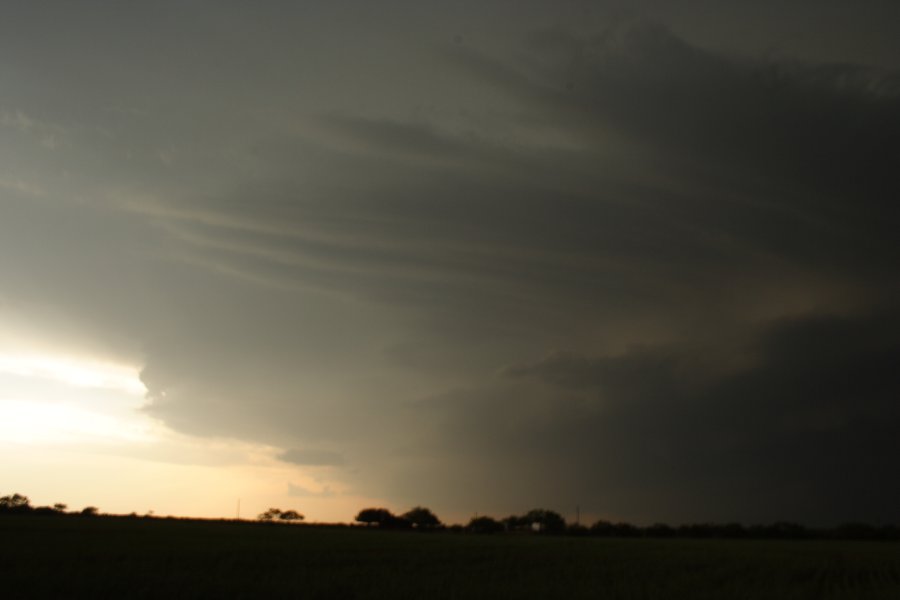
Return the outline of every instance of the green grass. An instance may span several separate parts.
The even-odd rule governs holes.
[[[0,517],[0,598],[225,598],[442,599],[567,598],[618,599],[663,598],[785,599],[900,598],[900,544],[894,542],[602,539],[513,535],[429,534],[245,523],[66,517]]]

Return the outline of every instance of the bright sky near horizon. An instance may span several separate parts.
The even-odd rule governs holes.
[[[236,440],[195,438],[179,434],[144,412],[146,389],[139,379],[139,368],[70,355],[0,353],[0,453],[7,457],[0,468],[0,480],[12,490],[29,495],[33,505],[51,505],[60,501],[76,511],[86,506],[99,506],[103,512],[208,517],[253,517],[272,506],[288,507],[301,505],[308,520],[334,522],[350,520],[360,504],[377,500],[350,495],[336,500],[335,486],[320,469],[294,469],[277,460],[277,449]],[[301,500],[290,496],[305,495]]]

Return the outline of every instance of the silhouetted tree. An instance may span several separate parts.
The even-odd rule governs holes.
[[[586,526],[579,524],[570,524],[567,529],[567,534],[575,536],[586,536],[590,534],[590,530]]]
[[[98,508],[93,506],[87,506],[78,513],[82,516],[89,517],[93,517],[98,516],[99,512]]]
[[[605,520],[600,520],[592,525],[591,530],[592,535],[603,537],[639,537],[642,531],[637,527],[629,523],[621,522],[614,524]]]
[[[295,510],[287,510],[282,512],[278,515],[278,519],[284,521],[301,521],[306,517]]]
[[[693,524],[686,524],[679,527],[679,535],[682,537],[697,538],[710,538],[716,536],[716,526],[705,523],[697,523]]]
[[[473,517],[468,524],[467,529],[475,533],[495,533],[504,531],[505,527],[504,524],[488,516]]]
[[[739,523],[734,522],[725,524],[718,527],[720,536],[727,538],[744,538],[747,534],[746,529]]]
[[[371,526],[375,525],[379,526],[383,526],[398,518],[387,509],[383,508],[367,508],[361,510],[355,518],[356,521]]]
[[[635,525],[625,522],[620,522],[612,525],[612,535],[616,537],[638,537],[642,534],[640,531]]]
[[[260,521],[272,521],[280,517],[282,513],[281,509],[275,508],[269,508],[269,509],[257,516]]]
[[[611,522],[604,520],[599,520],[593,524],[590,529],[592,535],[603,537],[610,537],[614,535],[614,527]]]
[[[531,524],[526,521],[524,516],[511,515],[501,520],[501,522],[507,531],[514,531],[524,529],[531,529]]]
[[[8,513],[19,514],[29,512],[33,510],[30,504],[30,500],[26,496],[16,493],[15,494],[6,496],[0,498],[0,513]]]
[[[845,523],[834,529],[834,536],[840,539],[849,539],[860,540],[879,539],[879,531],[870,525],[861,523]]]
[[[677,533],[675,529],[664,523],[656,523],[644,529],[644,535],[649,537],[664,538],[674,537]]]
[[[777,522],[769,525],[754,525],[749,527],[746,531],[748,537],[757,538],[784,539],[801,539],[810,537],[811,533],[801,525],[795,523],[785,522]],[[833,531],[830,535],[834,535]]]
[[[809,537],[809,533],[805,527],[796,523],[788,522],[776,522],[766,528],[768,537],[783,539],[797,539]]]
[[[428,508],[417,506],[401,516],[410,523],[412,527],[420,529],[433,529],[443,525],[436,515]]]
[[[546,533],[557,533],[565,531],[566,527],[566,523],[562,516],[553,511],[542,509],[534,509],[523,515],[522,520],[538,531]]]

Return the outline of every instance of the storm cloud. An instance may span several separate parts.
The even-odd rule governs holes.
[[[898,520],[898,472],[898,324],[900,76],[887,51],[847,52],[843,59],[823,37],[837,26],[830,21],[793,47],[773,53],[766,26],[730,45],[721,31],[740,28],[741,11],[721,2],[721,30],[709,29],[703,1],[677,11],[654,3],[567,3],[564,8],[463,3],[453,8],[392,2],[382,10],[353,3],[260,7],[251,14],[230,2],[158,4],[133,11],[20,7],[15,29],[0,25],[4,90],[0,95],[0,311],[6,322],[101,354],[126,356],[141,363],[149,414],[183,434],[268,443],[286,463],[328,469],[334,483],[397,502],[459,513],[581,506],[593,514],[647,520]],[[787,12],[770,35],[803,16]],[[290,483],[292,496],[319,494]],[[873,49],[893,43],[876,35]]]

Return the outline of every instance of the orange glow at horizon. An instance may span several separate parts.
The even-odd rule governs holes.
[[[77,358],[67,354],[37,353],[12,354],[0,352],[0,453],[13,458],[0,464],[1,495],[23,493],[36,505],[64,502],[73,510],[90,505],[99,507],[101,512],[167,515],[188,517],[233,518],[240,498],[242,518],[252,518],[269,507],[292,508],[306,515],[306,521],[350,521],[360,508],[380,501],[351,494],[326,469],[304,468],[277,460],[281,449],[232,439],[199,438],[175,432],[142,411],[146,391],[135,367]],[[300,488],[314,491],[309,497],[293,497],[290,490]],[[316,497],[315,490],[337,491]]]

